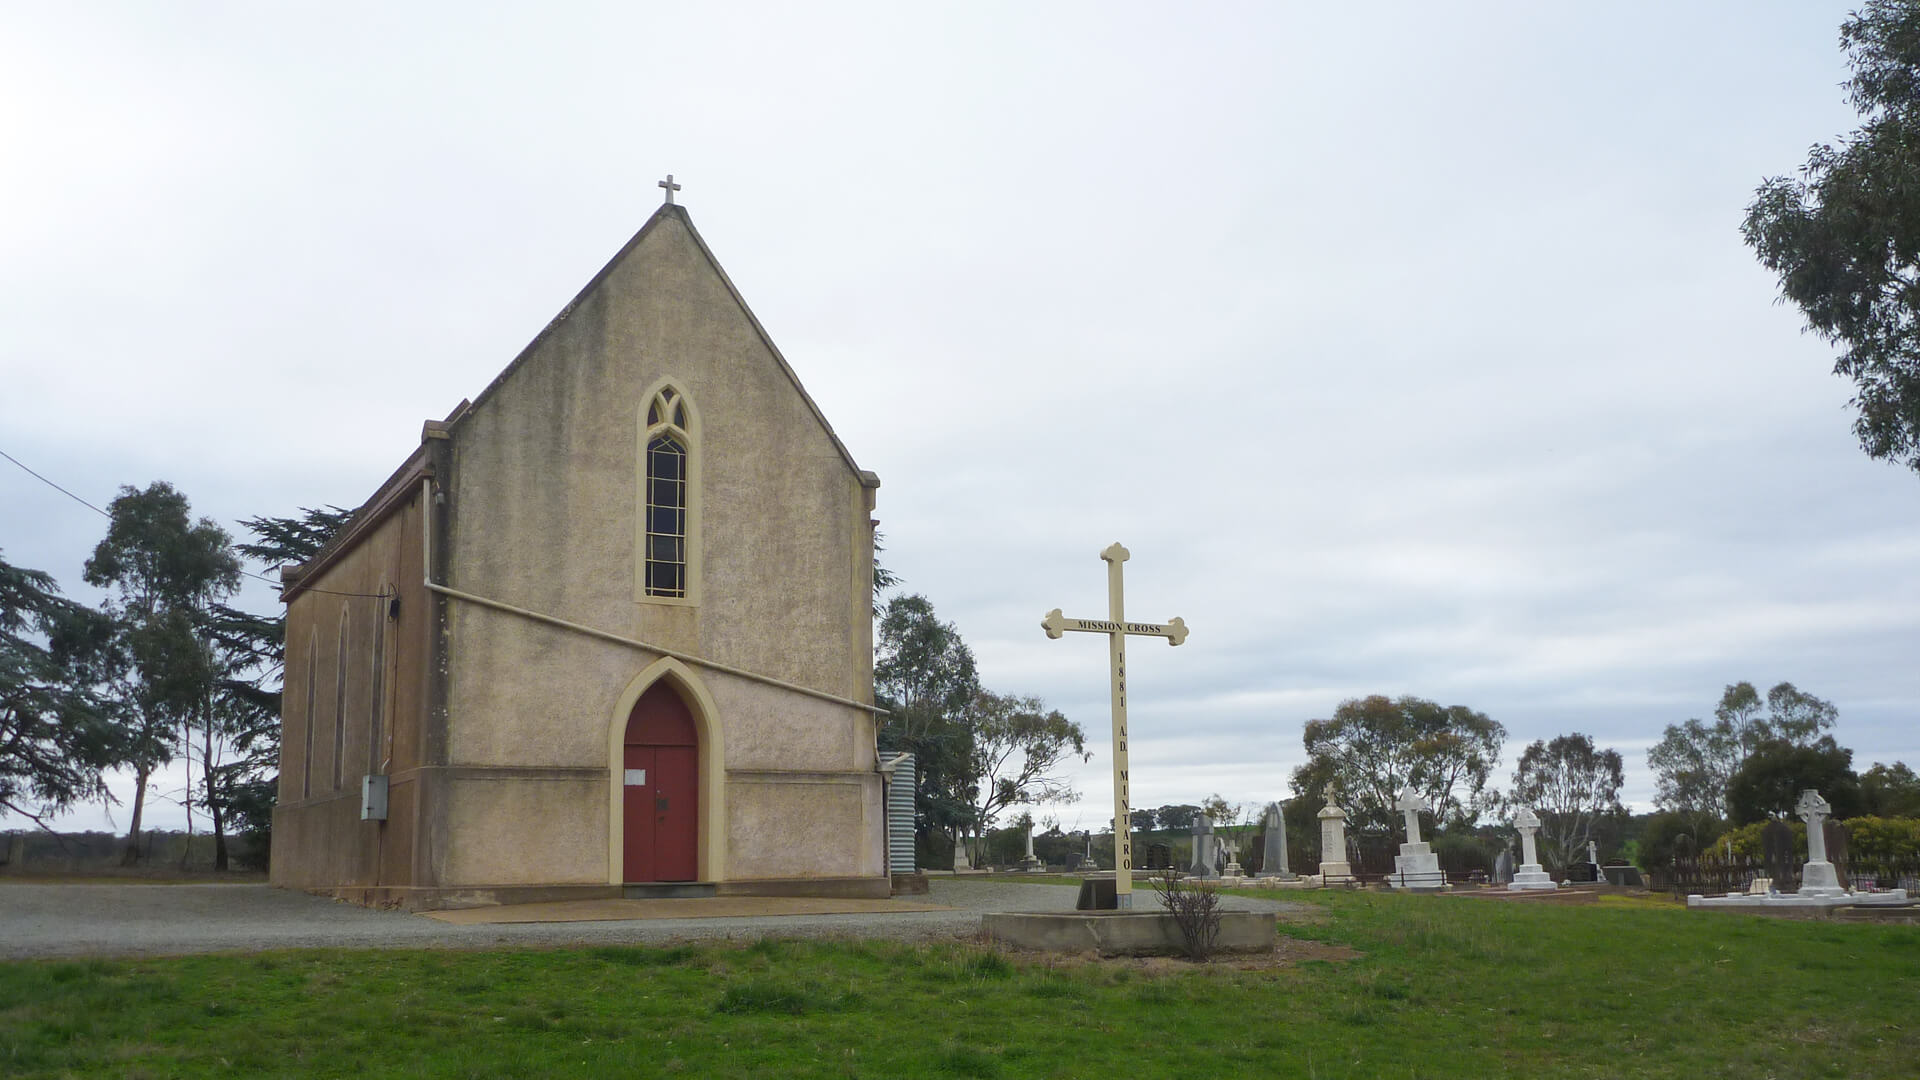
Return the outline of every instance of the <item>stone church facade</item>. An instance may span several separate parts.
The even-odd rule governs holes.
[[[876,770],[870,613],[876,476],[860,470],[694,229],[683,207],[667,203],[489,387],[422,431],[421,443],[312,562],[282,571],[288,618],[281,771],[271,865],[274,884],[418,909],[621,895],[631,886],[672,884],[715,893],[887,896],[881,776]]]

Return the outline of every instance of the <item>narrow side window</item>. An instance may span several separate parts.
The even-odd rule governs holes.
[[[343,762],[345,742],[345,713],[349,643],[349,623],[348,610],[343,606],[340,622],[338,648],[336,660],[336,696],[334,714],[334,739],[332,763],[332,790],[337,791],[343,787]]]
[[[301,789],[301,799],[311,797],[311,780],[314,737],[317,671],[317,638],[310,632],[308,638],[309,646],[307,653],[305,676],[305,706],[303,716],[304,729]]]

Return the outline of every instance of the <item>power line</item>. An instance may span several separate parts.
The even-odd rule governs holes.
[[[4,451],[0,449],[0,457],[4,457],[27,473],[84,506],[104,516],[111,517],[108,512],[98,507],[30,468]]]
[[[29,467],[1,449],[0,455],[30,475],[84,506],[111,520],[111,514]],[[306,591],[338,596],[381,599],[386,599],[386,594],[370,594],[332,590],[309,586]],[[245,576],[273,586],[278,590],[283,585],[263,575],[241,569],[240,573]]]

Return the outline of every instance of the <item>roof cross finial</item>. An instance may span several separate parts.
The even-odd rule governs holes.
[[[658,187],[665,189],[665,205],[674,205],[674,192],[681,190],[681,184],[675,183],[671,173],[665,179],[657,183]]]

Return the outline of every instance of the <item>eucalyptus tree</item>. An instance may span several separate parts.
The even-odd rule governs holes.
[[[1375,695],[1341,702],[1330,718],[1307,721],[1302,736],[1309,760],[1293,773],[1294,790],[1304,796],[1321,797],[1328,782],[1336,786],[1352,824],[1365,831],[1391,833],[1402,817],[1393,807],[1401,790],[1410,784],[1429,804],[1442,824],[1471,824],[1492,805],[1497,794],[1487,785],[1507,733],[1503,725],[1463,705],[1445,706],[1409,695],[1394,699]]]
[[[1837,722],[1837,710],[1833,705],[1786,682],[1777,684],[1763,697],[1752,683],[1743,681],[1726,686],[1711,723],[1695,718],[1665,728],[1661,739],[1648,751],[1648,762],[1656,777],[1656,803],[1661,809],[1681,814],[1697,834],[1708,823],[1729,819],[1728,787],[1749,757],[1765,744],[1777,742],[1792,747],[1810,747]]]
[[[1623,758],[1617,750],[1598,748],[1587,734],[1575,733],[1530,743],[1521,754],[1512,779],[1510,803],[1535,810],[1542,823],[1540,835],[1554,864],[1565,862],[1592,837],[1594,824],[1606,816],[1626,813],[1618,797],[1623,783]]]
[[[955,779],[955,787],[966,795],[971,828],[975,835],[983,835],[1002,811],[1017,805],[1031,805],[1073,800],[1077,796],[1058,769],[1076,758],[1082,762],[1090,760],[1082,727],[1056,710],[1049,710],[1039,697],[998,694],[982,690],[962,716],[969,750],[967,769]]]
[[[1920,142],[1920,0],[1867,0],[1841,27],[1840,38],[1854,76],[1844,85],[1863,126],[1836,143],[1814,145],[1797,176],[1775,176],[1760,185],[1741,230],[1763,265],[1778,275],[1782,294],[1802,310],[1809,329],[1842,348],[1833,371],[1854,381],[1855,432],[1865,453],[1920,472],[1920,302],[1920,156],[1913,151]]]
[[[883,748],[914,753],[916,768],[915,815],[917,832],[923,839],[937,833],[956,841],[975,823],[971,778],[974,748],[966,717],[981,691],[975,659],[954,624],[941,621],[924,595],[893,596],[884,607],[877,628],[875,688],[877,702],[888,711],[879,735]]]
[[[137,860],[140,827],[153,773],[173,759],[176,740],[188,747],[193,726],[207,721],[208,704],[219,675],[205,631],[212,607],[238,590],[242,572],[227,532],[209,518],[193,519],[187,497],[162,480],[142,490],[124,486],[109,507],[109,531],[83,567],[88,583],[110,590],[104,610],[114,624],[108,646],[116,656],[108,691],[126,718],[125,764],[134,771],[135,785],[125,862]]]

